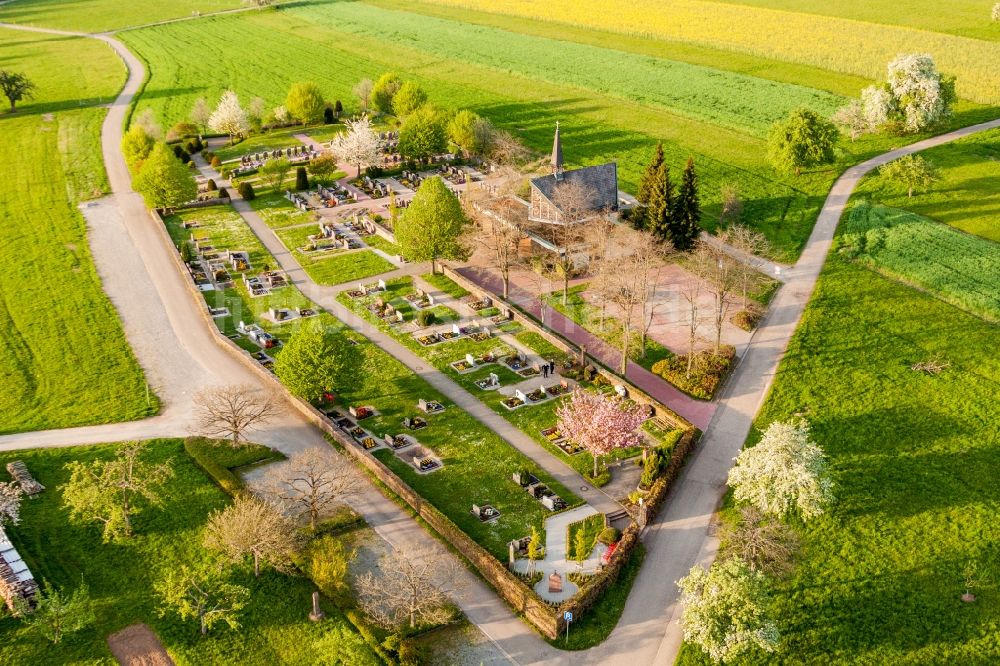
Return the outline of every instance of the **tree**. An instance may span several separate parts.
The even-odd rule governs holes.
[[[750,506],[740,507],[738,520],[724,523],[720,532],[720,551],[723,559],[736,558],[745,562],[751,571],[759,572],[770,575],[777,575],[788,571],[791,566],[793,556],[798,546],[798,540],[794,532],[785,524],[762,514],[757,508]]]
[[[306,167],[304,166],[298,166],[296,168],[295,191],[304,191],[309,189],[309,182]]]
[[[337,135],[331,143],[331,151],[344,162],[357,165],[357,175],[360,179],[362,168],[378,164],[381,159],[382,142],[372,126],[370,120],[367,116],[363,116],[355,121],[345,121],[346,132]]]
[[[207,565],[196,567],[182,563],[179,567],[168,568],[165,576],[154,584],[155,591],[160,600],[158,615],[163,617],[172,612],[182,619],[198,619],[200,626],[200,634],[205,635],[217,624],[221,622],[234,630],[239,628],[238,614],[249,602],[250,593],[246,588],[228,582],[220,568]]]
[[[289,122],[290,116],[287,108],[283,105],[279,105],[272,110],[275,122],[280,125],[283,125]]]
[[[270,421],[279,412],[275,396],[267,392],[260,391],[249,385],[231,385],[206,389],[194,395],[194,427],[207,437],[224,437],[231,440],[233,448],[238,448],[243,442],[247,433]]]
[[[415,111],[427,102],[427,95],[419,85],[409,81],[402,84],[396,92],[393,98],[392,107],[394,114],[398,117],[405,117]]]
[[[199,97],[194,103],[189,116],[192,123],[198,126],[200,134],[204,134],[207,128],[212,113],[204,97]]]
[[[728,662],[756,648],[773,653],[779,645],[779,636],[776,624],[769,615],[771,599],[768,593],[766,579],[761,573],[753,571],[738,557],[715,562],[708,570],[699,565],[692,568],[687,576],[678,581],[684,610],[680,621],[684,632],[684,639],[699,646],[716,662]]]
[[[231,90],[227,90],[223,94],[218,105],[213,113],[209,116],[208,125],[213,131],[228,135],[232,146],[236,137],[246,134],[251,127],[246,112],[240,105],[237,94]]]
[[[121,142],[121,147],[122,153],[128,167],[134,171],[138,169],[142,163],[149,155],[156,143],[154,139],[139,125],[132,125],[129,129],[123,136]]]
[[[848,105],[837,110],[831,120],[842,130],[847,132],[853,142],[864,133],[872,129],[870,120],[867,116],[860,100],[853,100]]]
[[[464,251],[459,240],[467,220],[458,199],[439,176],[435,176],[424,180],[405,213],[395,226],[395,233],[404,255],[411,261],[432,261],[432,273],[437,271],[438,258],[459,259],[464,258]]]
[[[311,160],[308,166],[309,171],[314,180],[325,184],[330,182],[331,177],[338,171],[338,166],[336,158],[330,150],[324,150],[316,157]]]
[[[750,305],[749,298],[749,292],[765,284],[765,276],[760,271],[765,263],[761,256],[768,253],[771,244],[763,234],[745,225],[739,224],[733,224],[720,235],[721,240],[742,253],[743,257],[734,267],[737,280],[742,292],[742,309],[748,309]]]
[[[335,118],[339,120],[343,113],[344,109],[342,101],[338,98],[335,102],[333,110],[334,112]]]
[[[292,85],[286,97],[285,106],[291,116],[304,125],[322,120],[326,104],[325,100],[321,91],[315,83],[306,82],[302,83],[296,83]]]
[[[661,179],[666,168],[662,142],[658,142],[653,158],[647,166],[642,176],[636,198],[643,207],[633,220],[633,225],[637,228],[648,228],[646,221],[646,208],[650,205],[651,199],[655,196],[654,192],[662,191]]]
[[[588,186],[578,180],[562,180],[553,189],[552,202],[558,210],[558,222],[549,226],[548,230],[557,248],[552,259],[562,278],[562,300],[564,306],[568,298],[568,284],[570,276],[577,264],[577,257],[575,252],[590,234],[586,222],[595,215],[595,192]]]
[[[533,575],[535,572],[535,562],[543,558],[543,546],[541,537],[537,527],[532,525],[532,533],[527,546],[527,555],[529,562],[529,574]]]
[[[173,150],[166,143],[157,143],[139,169],[133,181],[133,188],[143,196],[144,201],[149,208],[171,208],[197,198],[198,187],[193,174],[176,156]]]
[[[731,302],[731,293],[738,287],[743,276],[739,268],[739,262],[735,261],[724,249],[706,241],[698,240],[686,268],[703,282],[703,288],[713,296],[713,321],[715,330],[714,351],[716,355],[720,353],[722,331]]]
[[[702,280],[693,273],[697,271],[688,270],[693,275],[680,283],[679,293],[686,306],[688,334],[688,346],[686,376],[690,380],[695,354],[695,348],[698,336],[698,330],[702,322],[701,302]],[[696,247],[688,259],[688,266],[696,265],[709,259],[707,253]]]
[[[637,431],[646,418],[645,410],[641,405],[630,403],[617,396],[611,397],[577,388],[572,393],[569,400],[562,403],[556,410],[559,431],[570,441],[590,452],[594,459],[593,478],[597,478],[599,457],[617,449],[639,446],[644,438]]]
[[[658,153],[647,168],[642,185],[644,189],[643,195],[646,199],[641,217],[641,226],[662,241],[670,238],[674,224],[675,202],[676,194],[675,187],[671,179],[669,166],[664,162],[660,160]]]
[[[14,114],[18,102],[25,99],[33,99],[37,86],[25,74],[6,70],[0,70],[0,90],[8,100],[10,107],[9,112]]]
[[[284,507],[285,511],[295,519],[308,518],[311,531],[315,532],[317,522],[324,511],[351,498],[359,492],[361,487],[360,479],[350,463],[331,449],[311,448],[292,456],[286,464],[274,467],[267,475],[265,484],[271,496]]]
[[[515,166],[529,159],[531,153],[516,137],[506,130],[497,130],[492,133],[490,146],[487,153],[490,158],[499,165]]]
[[[204,543],[207,548],[218,551],[235,563],[242,563],[248,556],[252,558],[255,577],[259,577],[262,563],[286,574],[294,570],[293,559],[301,544],[299,533],[294,524],[272,505],[248,493],[235,496],[232,504],[223,509],[214,511],[209,515],[205,529]]]
[[[156,119],[155,114],[151,108],[146,108],[133,119],[132,124],[140,126],[145,131],[147,135],[151,137],[155,140],[161,140],[163,137],[162,129]]]
[[[379,113],[386,114],[390,114],[393,109],[393,103],[395,95],[402,85],[402,81],[395,73],[383,73],[373,86],[370,95],[370,102]]]
[[[591,549],[591,545],[588,541],[586,531],[582,529],[578,529],[575,535],[574,544],[575,555],[574,559],[580,566],[586,560],[589,555]]]
[[[487,120],[468,110],[460,110],[450,121],[447,128],[448,140],[457,147],[467,156],[474,154],[483,154],[487,153],[492,142],[493,134],[492,124]]]
[[[788,118],[775,124],[772,128],[768,142],[768,152],[769,160],[776,169],[801,175],[801,169],[832,163],[835,158],[835,148],[839,133],[833,124],[807,108],[800,108],[792,111]]]
[[[463,202],[467,217],[473,222],[463,239],[463,243],[470,255],[481,248],[487,254],[492,268],[496,269],[500,274],[503,286],[503,298],[507,299],[509,295],[510,272],[520,263],[518,243],[524,235],[522,220],[523,208],[512,195],[511,188],[516,179],[509,172],[499,177],[500,187],[493,195],[476,197],[488,191],[484,189],[478,189],[473,193],[467,190],[467,196]]]
[[[678,250],[685,251],[691,248],[701,232],[700,224],[701,214],[698,186],[697,174],[695,170],[693,159],[689,157],[686,164],[671,216],[668,238],[674,248]]]
[[[882,178],[895,182],[901,185],[907,190],[908,198],[912,198],[916,190],[925,191],[929,189],[933,183],[940,179],[937,168],[922,156],[910,154],[892,161],[880,167],[879,173]]]
[[[344,337],[327,331],[322,324],[313,321],[303,323],[287,343],[275,363],[275,373],[285,386],[295,395],[308,401],[317,399],[325,393],[341,386],[346,377],[346,370],[354,365],[351,353],[352,346],[347,344]]]
[[[435,625],[447,623],[454,615],[450,597],[458,588],[459,573],[453,557],[443,557],[436,551],[426,547],[420,547],[410,550],[395,549],[379,561],[379,573],[367,572],[356,580],[358,603],[373,623],[387,630],[394,631],[408,627],[412,629],[422,625]]]
[[[447,139],[445,117],[441,110],[429,104],[425,104],[417,110],[406,117],[400,129],[398,147],[400,154],[406,158],[414,160],[421,160],[444,151],[447,147]]]
[[[74,633],[93,624],[96,620],[93,601],[90,595],[88,586],[82,582],[70,595],[64,590],[52,586],[46,581],[35,594],[33,600],[33,607],[24,599],[18,596],[14,596],[14,613],[31,629],[37,632],[54,644],[58,644],[64,635]]]
[[[352,91],[354,95],[358,100],[360,110],[367,113],[374,84],[370,79],[365,78],[358,82],[354,87]]]
[[[343,543],[330,535],[324,535],[309,542],[306,557],[309,577],[316,585],[324,595],[333,599],[345,599],[349,597],[350,589],[347,580],[350,562],[356,554],[352,551],[348,552],[344,547]]]
[[[939,123],[952,115],[952,105],[956,99],[954,78],[945,78],[938,72],[932,56],[926,54],[903,54],[888,63],[886,83],[863,89],[861,103],[864,116],[871,127],[876,128],[897,122],[905,131],[916,132]]]
[[[258,170],[262,180],[275,192],[280,191],[284,182],[287,178],[292,169],[292,164],[286,157],[268,159]]]
[[[0,530],[7,524],[17,525],[20,521],[20,513],[21,501],[23,497],[23,492],[19,485],[14,482],[0,482]]]
[[[740,191],[737,185],[730,183],[724,183],[720,188],[721,207],[720,214],[720,225],[725,226],[739,223],[743,212],[743,203]]]
[[[142,498],[152,505],[159,505],[161,485],[174,475],[169,460],[156,464],[141,459],[146,446],[141,443],[128,443],[118,448],[114,459],[86,462],[74,461],[65,465],[71,476],[62,489],[64,505],[69,509],[72,518],[89,522],[99,522],[103,524],[103,540],[107,542],[131,536],[133,532],[132,519],[139,511],[135,500]]]
[[[825,456],[821,448],[810,439],[809,425],[803,420],[786,422],[774,422],[769,425],[759,443],[742,451],[730,471],[728,480],[737,501],[748,502],[767,514],[781,517],[796,511],[804,521],[824,513],[824,507],[833,501],[832,483],[827,473]]]

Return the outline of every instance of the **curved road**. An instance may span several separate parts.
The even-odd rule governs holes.
[[[459,603],[467,615],[516,663],[673,664],[681,643],[675,582],[696,563],[710,561],[717,546],[708,526],[724,492],[726,476],[771,385],[778,365],[813,291],[845,205],[863,175],[896,158],[1000,126],[1000,119],[937,136],[885,154],[848,169],[834,184],[800,259],[784,276],[785,281],[727,387],[701,443],[678,480],[664,510],[643,536],[648,552],[619,625],[606,642],[584,653],[566,653],[554,650],[516,618],[491,590],[469,573],[469,588]],[[220,351],[211,331],[201,323],[200,303],[192,299],[159,234],[154,232],[142,199],[133,191],[119,145],[125,114],[145,75],[141,62],[122,44],[108,35],[91,35],[2,24],[2,27],[100,39],[110,45],[127,64],[129,75],[123,90],[110,108],[102,129],[102,148],[113,196],[96,204],[104,210],[89,211],[91,248],[105,287],[121,315],[129,341],[164,405],[161,415],[138,422],[0,436],[0,450],[182,435],[187,432],[192,393],[213,384],[243,383],[260,384],[259,378],[238,360]],[[356,507],[386,540],[393,544],[427,542],[426,534],[405,514],[373,489],[359,500]],[[255,438],[288,452],[322,443],[322,435],[288,404],[281,417]]]

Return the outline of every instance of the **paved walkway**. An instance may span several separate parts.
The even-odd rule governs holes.
[[[713,402],[693,399],[636,363],[629,360],[626,376],[629,381],[702,430],[708,426],[717,406]],[[622,352],[581,327],[553,308],[546,306],[544,316],[545,326],[579,347],[584,345],[588,354],[609,368],[618,369]],[[499,277],[490,272],[477,267],[465,267],[456,269],[460,274],[499,298],[502,293],[502,283]],[[509,291],[509,300],[538,320],[543,321],[541,304],[538,298],[511,283]]]

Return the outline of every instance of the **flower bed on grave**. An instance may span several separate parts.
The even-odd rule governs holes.
[[[519,398],[514,396],[512,396],[503,400],[501,404],[507,409],[512,411],[516,409],[525,405],[525,402]]]

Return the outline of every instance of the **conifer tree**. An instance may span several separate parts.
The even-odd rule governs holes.
[[[670,177],[669,166],[664,163],[659,166],[657,178],[653,179],[646,210],[645,223],[645,230],[652,232],[660,241],[671,239],[671,232],[675,210],[675,187]]]
[[[701,232],[700,226],[701,214],[698,192],[697,174],[695,170],[693,159],[689,158],[686,164],[677,198],[674,202],[674,208],[669,227],[669,239],[677,250],[686,250],[691,248]]]
[[[652,194],[656,186],[656,180],[661,177],[661,172],[664,167],[664,156],[662,142],[657,144],[656,151],[652,160],[647,166],[642,177],[637,195],[637,200],[645,206],[649,205]],[[638,229],[646,228],[648,215],[647,209],[640,209],[633,221],[633,226]]]

